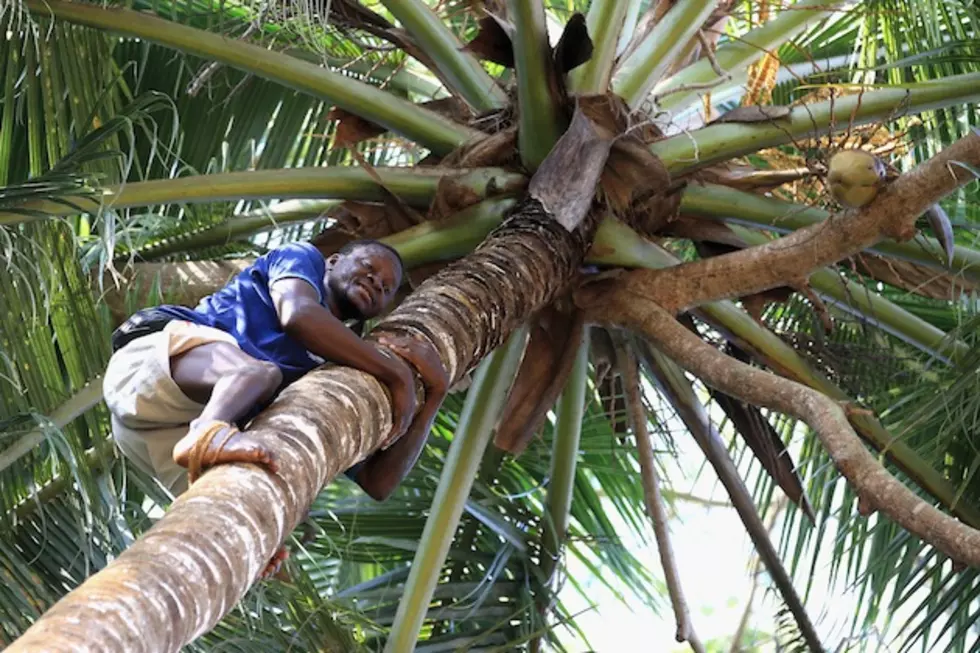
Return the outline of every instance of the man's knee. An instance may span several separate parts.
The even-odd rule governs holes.
[[[236,383],[246,383],[254,388],[277,388],[282,381],[282,373],[275,364],[254,358],[236,347],[227,343],[211,343],[196,347],[171,358],[171,375],[179,387],[188,395],[201,403],[205,403],[216,385],[225,380],[232,380]]]
[[[283,376],[279,367],[271,362],[252,359],[243,365],[239,374],[254,379],[257,384],[260,383],[271,390],[278,388],[281,384],[283,380]]]

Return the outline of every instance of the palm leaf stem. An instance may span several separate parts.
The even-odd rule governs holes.
[[[507,94],[483,68],[480,62],[463,49],[459,40],[436,13],[420,0],[382,0],[385,7],[398,19],[428,56],[432,59],[449,82],[471,106],[481,112],[501,108],[507,104]]]
[[[102,388],[101,377],[96,377],[87,384],[64,403],[58,406],[45,420],[57,429],[62,429],[75,419],[82,415],[95,406],[102,400]],[[0,451],[0,471],[7,469],[17,460],[28,453],[44,441],[45,437],[43,429],[37,428],[24,435],[12,445]]]
[[[730,73],[745,69],[768,52],[772,52],[781,45],[788,42],[805,29],[830,15],[840,6],[851,3],[826,0],[804,0],[791,6],[777,17],[735,39],[730,40],[716,49],[715,59],[722,69]],[[659,108],[676,114],[699,100],[698,89],[704,85],[719,79],[709,59],[703,58],[653,87],[653,92],[661,98],[658,103]],[[645,100],[645,95],[636,99]]]
[[[829,268],[814,272],[810,279],[810,284],[821,296],[862,321],[874,325],[914,346],[924,352],[946,363],[954,363],[964,359],[971,349],[968,344],[953,337],[861,284],[844,278]]]
[[[414,650],[427,611],[485,450],[522,358],[527,336],[526,327],[514,332],[503,346],[497,349],[479,365],[474,375],[440,479],[433,501],[432,509],[427,519],[385,649],[388,653],[409,653]]]
[[[624,29],[628,11],[637,3],[624,2],[620,0],[593,0],[586,16],[586,25],[594,47],[592,57],[584,64],[569,74],[569,84],[573,91],[583,94],[600,94],[608,89],[621,35],[625,33]]]
[[[262,47],[172,22],[141,12],[118,8],[107,8],[62,0],[25,0],[25,5],[38,16],[50,15],[58,19],[143,39],[237,68],[320,98],[402,135],[440,154],[447,153],[475,135],[474,131],[371,85],[312,64]]]
[[[44,505],[62,494],[76,482],[76,477],[69,472],[56,477],[36,490],[33,494],[14,506],[8,517],[12,516],[19,520],[24,520]],[[115,457],[115,445],[110,439],[106,439],[83,453],[79,465],[84,466],[88,474],[94,475],[104,470],[106,464]]]
[[[281,53],[316,64],[324,63],[332,68],[348,71],[371,79],[383,86],[400,92],[409,96],[414,95],[421,99],[435,99],[448,96],[447,91],[437,81],[408,68],[404,65],[379,64],[369,59],[361,58],[351,60],[323,53],[316,53],[300,48],[285,48]]]
[[[618,57],[622,56],[632,41],[638,36],[637,31],[640,15],[641,6],[645,4],[645,0],[629,0],[625,17],[618,41],[616,55]],[[590,33],[593,31],[590,26]]]
[[[929,355],[948,363],[964,359],[971,349],[967,343],[951,337],[945,332],[858,283],[844,279],[832,269],[825,268],[813,272],[809,279],[810,285],[819,293],[863,321],[873,324],[911,344]],[[771,240],[763,234],[732,224],[731,229],[749,245],[761,245]]]
[[[522,161],[529,170],[534,170],[546,157],[565,129],[567,123],[560,109],[555,70],[546,26],[544,4],[539,0],[508,0],[508,16],[516,27],[513,43],[519,106],[519,148]]]
[[[144,261],[150,261],[178,253],[187,253],[202,249],[222,246],[266,231],[316,219],[343,202],[339,200],[288,200],[279,203],[234,216],[217,224],[195,230],[183,231],[177,234],[154,240],[117,256],[116,263],[123,263],[131,257]]]
[[[498,168],[478,168],[469,170],[430,168],[374,168],[386,188],[378,185],[373,174],[361,168],[340,166],[236,172],[136,182],[106,188],[94,199],[82,196],[25,202],[12,211],[0,212],[0,226],[18,223],[41,215],[64,216],[84,212],[97,214],[105,208],[116,209],[175,203],[194,203],[281,198],[328,198],[367,201],[383,201],[386,197],[385,188],[411,206],[427,207],[435,195],[440,181],[447,176],[482,197],[492,190],[498,194],[515,193],[526,184],[525,176]]]
[[[679,54],[688,44],[718,4],[716,0],[679,0],[663,17],[618,67],[612,89],[632,107],[637,107],[647,96]]]
[[[557,403],[555,427],[548,486],[545,501],[545,519],[542,531],[542,547],[539,565],[540,576],[547,585],[538,602],[539,612],[544,612],[551,598],[549,593],[560,561],[567,533],[578,459],[583,417],[586,401],[586,391],[589,367],[589,335],[586,327],[577,345],[577,354],[565,387]],[[541,639],[534,639],[531,645],[531,651],[539,650]]]
[[[516,200],[508,198],[494,198],[474,205],[442,221],[428,221],[392,235],[379,239],[397,249],[407,266],[412,267],[432,262],[450,260],[461,257],[475,249],[495,227],[499,225],[508,212],[516,206]]]
[[[886,121],[909,114],[972,103],[980,101],[980,72],[946,77],[942,80],[894,86],[794,107],[786,118],[774,119],[766,124],[719,123],[652,143],[650,148],[667,166],[672,175],[693,171],[732,158],[800,139],[812,138],[829,133],[839,127],[853,127],[878,121]]]

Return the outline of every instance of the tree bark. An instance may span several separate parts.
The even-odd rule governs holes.
[[[6,650],[10,653],[45,652],[141,653],[175,651],[213,627],[236,604],[327,482],[377,448],[391,427],[388,393],[372,376],[346,368],[328,365],[313,371],[285,390],[249,427],[251,435],[277,453],[280,470],[274,475],[252,465],[223,465],[209,471],[174,502],[168,514],[112,563],[58,602]],[[433,276],[376,328],[376,333],[401,334],[432,343],[450,376],[457,380],[534,312],[555,299],[572,280],[588,248],[597,221],[587,217],[577,229],[568,231],[532,195],[470,256]],[[577,112],[573,123],[541,168],[593,169],[592,180],[568,174],[566,184],[595,184],[608,151],[593,146],[610,135]],[[570,214],[586,213],[586,207],[563,207]],[[586,158],[585,150],[600,158],[599,166]]]

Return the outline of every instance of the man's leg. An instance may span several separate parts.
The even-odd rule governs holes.
[[[263,445],[250,440],[248,433],[240,433],[234,425],[257,405],[271,398],[282,382],[282,373],[276,365],[253,358],[232,344],[217,342],[197,346],[170,358],[171,377],[183,393],[189,398],[205,405],[199,417],[192,421],[187,435],[173,449],[173,459],[178,465],[190,467],[193,476],[201,466],[211,466],[224,463],[252,463],[262,465],[275,473],[276,465],[274,454]],[[277,573],[290,553],[282,545],[273,556],[259,577],[266,578]]]
[[[188,435],[178,442],[173,451],[173,459],[177,464],[187,467],[210,466],[223,463],[253,463],[263,465],[275,471],[275,456],[265,447],[250,440],[247,435],[237,431],[233,424],[247,414],[258,404],[268,400],[282,383],[281,371],[274,364],[253,358],[235,346],[224,342],[212,342],[199,345],[170,357],[170,375],[183,394],[193,401],[204,404],[204,409],[198,417],[190,423]]]

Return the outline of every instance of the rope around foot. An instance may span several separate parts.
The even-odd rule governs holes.
[[[228,422],[215,420],[206,427],[201,436],[192,447],[188,454],[188,485],[193,484],[200,476],[205,466],[212,462],[217,453],[221,451],[231,438],[240,432],[238,428]],[[212,454],[209,461],[205,459],[214,441],[223,430],[225,435]]]

